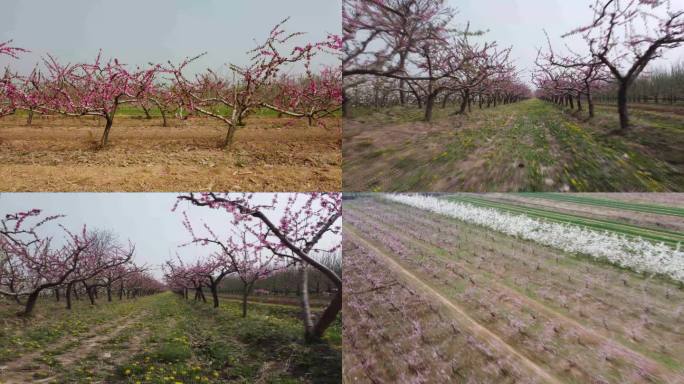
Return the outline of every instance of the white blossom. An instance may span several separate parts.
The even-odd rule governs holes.
[[[684,281],[684,252],[679,244],[675,247],[649,241],[639,237],[631,237],[613,232],[596,230],[573,224],[552,222],[520,214],[512,214],[489,208],[480,207],[466,203],[449,201],[437,198],[418,195],[405,195],[387,194],[383,196],[390,200],[458,219],[467,223],[479,225],[505,234],[532,241],[567,252],[586,255],[637,271],[662,274],[679,281]]]

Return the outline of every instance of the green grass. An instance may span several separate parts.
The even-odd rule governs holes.
[[[55,377],[56,382],[83,383],[97,382],[118,383],[250,383],[260,380],[269,383],[339,383],[341,379],[341,319],[337,320],[320,343],[305,344],[298,307],[249,303],[247,318],[241,317],[241,304],[227,300],[222,301],[220,308],[215,309],[208,303],[188,301],[171,293],[157,295],[134,300],[110,303],[100,302],[96,308],[90,308],[79,300],[74,311],[70,314],[47,298],[39,306],[41,316],[51,313],[49,317],[36,318],[33,325],[22,326],[20,322],[12,323],[0,328],[0,352],[7,348],[6,341],[18,338],[22,340],[39,340],[39,348],[44,349],[40,361],[53,368],[37,368],[34,373],[43,377]],[[87,355],[71,364],[59,365],[58,358],[79,350],[82,340],[61,348],[54,347],[68,333],[66,329],[75,324],[84,324],[79,328],[81,333],[91,330],[90,321],[102,318],[102,324],[119,325],[125,321],[133,322],[117,335],[102,330],[102,335],[111,335]],[[17,306],[0,304],[0,319],[4,313],[10,315]],[[17,357],[17,349],[11,343],[11,351],[5,355],[7,361]],[[37,329],[58,329],[57,334],[46,333]],[[105,351],[111,353],[111,359],[102,358]]]
[[[559,193],[520,193],[521,196],[546,199],[555,201],[559,201],[580,204],[627,210],[638,212],[677,216],[684,217],[684,208],[672,207],[661,205],[628,202],[584,196],[571,195]]]
[[[121,104],[117,109],[116,116],[138,117],[145,118],[146,116],[143,109],[139,106],[134,104]],[[267,108],[260,108],[253,113],[252,116],[269,117],[278,117],[279,113]],[[217,112],[225,116],[228,115],[232,112],[231,108],[224,105],[218,105],[212,108],[208,108],[213,112]],[[157,118],[161,118],[161,111],[156,106],[148,108],[148,111],[151,117]],[[19,116],[28,116],[28,111],[23,110],[19,110],[14,113]],[[337,111],[330,116],[337,117],[341,116],[341,112]],[[167,113],[167,118],[173,117],[173,113]],[[184,109],[184,114],[187,114],[187,108]]]
[[[479,110],[476,105],[467,116],[452,116],[453,105],[443,109],[437,106],[434,120],[430,123],[422,122],[422,111],[414,107],[394,107],[382,109],[354,108],[350,117],[352,132],[345,137],[344,190],[411,191],[495,191],[499,192],[570,191],[585,192],[606,191],[678,191],[684,189],[684,154],[681,150],[684,140],[683,130],[674,128],[681,120],[634,112],[635,128],[624,136],[607,134],[617,126],[617,116],[614,111],[598,109],[595,120],[587,121],[584,116],[536,99],[530,99],[522,102]],[[396,135],[408,137],[406,141],[392,140]]]
[[[561,213],[548,210],[492,201],[484,198],[462,195],[446,197],[448,200],[467,203],[478,206],[488,208],[492,208],[514,214],[521,214],[536,218],[547,220],[554,222],[572,224],[582,226],[590,229],[607,231],[634,237],[638,237],[655,242],[661,242],[671,246],[677,246],[678,243],[684,243],[684,233],[661,229],[659,230],[632,225],[604,219],[594,219],[572,214]]]
[[[73,311],[67,311],[64,307],[64,302],[55,302],[47,298],[39,300],[33,318],[26,323],[15,315],[21,307],[14,305],[0,305],[0,363],[32,351],[46,349],[54,342],[66,336],[79,337],[85,334],[94,326],[100,325],[115,317],[125,316],[135,310],[136,306],[131,302],[127,301],[92,307],[85,300],[73,302]]]

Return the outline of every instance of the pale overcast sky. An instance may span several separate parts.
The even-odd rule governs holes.
[[[519,69],[526,71],[521,75],[528,83],[538,48],[546,48],[546,42],[543,30],[547,30],[556,51],[561,53],[566,43],[574,50],[586,53],[586,45],[581,38],[575,36],[562,39],[562,35],[574,29],[591,23],[593,12],[589,7],[595,0],[448,0],[449,5],[458,11],[455,21],[462,25],[470,21],[471,29],[490,30],[482,39],[497,41],[501,47],[513,46],[512,55]],[[653,63],[658,66],[663,66],[671,62],[684,61],[684,46],[666,53],[663,60]],[[672,9],[684,9],[684,0],[672,0]]]
[[[58,220],[70,230],[80,230],[85,223],[89,228],[110,229],[125,243],[129,238],[136,246],[135,263],[148,264],[156,277],[161,277],[160,265],[178,252],[183,260],[189,262],[212,253],[219,249],[208,246],[194,245],[178,248],[192,239],[182,223],[183,217],[182,213],[186,210],[198,236],[207,235],[201,224],[205,222],[214,230],[219,237],[226,238],[230,229],[230,216],[225,211],[193,206],[183,201],[175,212],[171,211],[178,194],[174,193],[1,193],[0,198],[0,218],[10,213],[37,208],[42,209],[45,215],[65,214],[65,218]],[[327,247],[340,242],[340,236],[329,234],[322,239],[321,245]],[[256,194],[256,200],[266,205],[271,202],[272,194],[268,193]],[[288,194],[281,194],[280,201],[284,203]],[[50,230],[61,231],[54,225],[49,225]]]
[[[95,0],[2,0],[0,12],[0,41],[13,39],[16,46],[32,50],[11,63],[13,67],[27,72],[48,52],[67,62],[92,60],[101,47],[106,57],[115,57],[126,64],[143,65],[149,62],[165,63],[170,59],[174,62],[207,51],[207,55],[193,65],[192,70],[201,71],[206,68],[219,69],[226,61],[241,65],[247,61],[246,52],[254,47],[254,40],[263,41],[275,24],[290,15],[290,19],[286,26],[287,31],[307,32],[306,36],[299,38],[298,43],[323,40],[329,34],[341,34],[341,0]],[[322,62],[331,64],[339,61],[328,55]],[[11,60],[0,57],[0,67],[4,67]]]

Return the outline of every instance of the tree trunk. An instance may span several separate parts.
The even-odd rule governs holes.
[[[458,114],[464,114],[469,102],[469,91],[470,90],[466,89],[462,96],[462,98]]]
[[[205,303],[207,302],[205,295],[204,295],[202,287],[200,286],[197,291],[198,291],[199,298]]]
[[[106,286],[107,294],[107,296],[108,302],[112,302],[112,293],[111,284],[110,284]]]
[[[28,114],[27,121],[27,125],[32,125],[32,122],[34,113],[33,109],[29,109]]]
[[[308,276],[307,269],[305,265],[300,268],[301,284],[301,303],[303,314],[303,320],[305,332],[305,338],[306,342],[311,341],[315,338],[313,334],[313,329],[314,325],[312,320],[309,300],[308,291]]]
[[[249,294],[249,290],[248,285],[243,285],[242,300],[242,317],[245,318],[247,314],[247,301]]]
[[[219,307],[218,288],[218,284],[212,284],[211,283],[210,288],[212,294],[213,302],[213,306],[214,308],[218,308]]]
[[[40,290],[36,290],[29,295],[26,302],[24,310],[18,315],[22,316],[27,317],[31,315],[34,308],[40,292]]]
[[[334,322],[342,306],[342,291],[340,287],[335,296],[323,313],[314,327],[312,334],[315,339],[320,339],[324,333],[327,328]]]
[[[71,282],[67,284],[65,295],[66,299],[66,306],[67,310],[71,310],[72,309],[72,305],[71,296],[73,289],[73,282],[72,284]]]
[[[577,97],[577,110],[581,112],[582,110],[583,112],[583,107],[581,101],[581,94],[578,94]]]
[[[629,126],[629,122],[627,106],[627,90],[628,86],[626,82],[620,82],[618,92],[618,111],[620,122],[620,127],[617,133],[625,133]]]
[[[432,120],[433,112],[435,94],[428,94],[427,96],[425,108],[425,114],[424,119],[426,122],[430,122]]]
[[[593,99],[591,91],[588,91],[586,95],[587,97],[587,101],[589,112],[589,117],[592,118],[595,116],[594,106]]]
[[[146,120],[147,119],[151,119],[152,117],[149,112],[148,108],[145,106],[143,105],[141,106],[144,112]]]
[[[405,105],[405,97],[404,84],[404,80],[400,80],[399,85],[399,95],[400,105],[403,106]]]
[[[95,299],[92,291],[92,287],[90,287],[86,284],[88,283],[83,282],[83,285],[85,289],[87,295],[91,304],[91,305],[95,305]]]
[[[107,144],[110,131],[113,124],[113,115],[106,117],[106,125],[101,140],[101,147],[105,147]]]
[[[55,288],[54,290],[56,301],[59,302],[60,300],[60,292],[59,288]]]
[[[163,108],[158,108],[160,109],[160,113],[163,121],[163,127],[167,127],[168,126],[166,114]]]
[[[234,136],[236,128],[235,125],[230,125],[227,132],[222,148],[230,150],[232,146]]]

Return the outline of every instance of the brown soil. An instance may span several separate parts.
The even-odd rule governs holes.
[[[175,126],[161,127],[161,121],[118,116],[110,135],[110,146],[98,150],[97,145],[102,129],[101,121],[88,118],[77,119],[58,117],[46,117],[35,120],[33,126],[25,126],[24,118],[11,116],[0,121],[0,190],[7,191],[177,191],[181,190],[280,191],[318,191],[339,190],[341,181],[340,119],[327,120],[324,126],[308,127],[305,122],[263,117],[251,118],[248,125],[238,130],[232,150],[222,150],[219,146],[226,132],[226,127],[210,119],[197,118],[179,123],[174,121]]]

